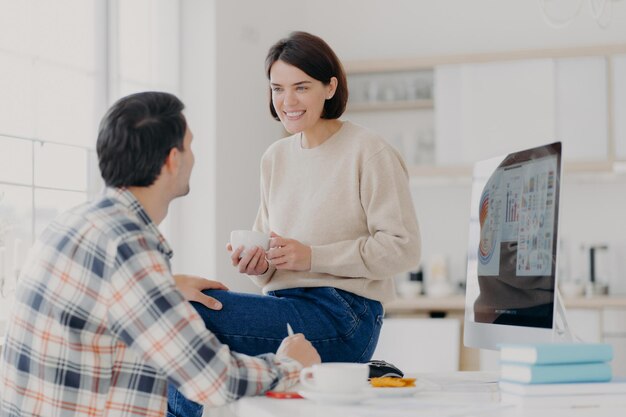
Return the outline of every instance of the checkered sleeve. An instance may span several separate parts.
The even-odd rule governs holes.
[[[190,304],[185,301],[177,289],[164,256],[142,236],[116,244],[115,267],[110,277],[110,303],[108,313],[112,332],[148,363],[162,373],[188,398],[199,403],[210,405],[221,405],[244,396],[255,395],[270,389],[285,389],[296,383],[302,365],[297,361],[268,354],[253,357],[232,352],[204,327],[204,323]],[[143,386],[151,386],[149,379],[156,376],[143,375],[133,380],[142,380]]]

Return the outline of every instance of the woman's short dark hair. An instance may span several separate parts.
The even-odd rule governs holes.
[[[169,153],[173,147],[183,150],[183,141],[186,129],[186,122],[182,112],[184,105],[175,95],[161,92],[143,92],[124,97],[117,101],[108,111],[101,122],[97,140],[97,152],[101,174],[107,186],[114,187],[141,186],[145,187],[152,185],[159,175]]]
[[[329,45],[319,37],[305,32],[298,31],[292,33],[286,38],[280,40],[269,49],[265,63],[266,76],[270,80],[270,71],[273,64],[279,60],[298,68],[311,77],[328,86],[332,77],[336,77],[338,82],[336,91],[333,97],[325,102],[321,118],[326,119],[338,119],[345,110],[348,97],[348,91],[345,72],[341,63]],[[275,120],[280,120],[272,103],[270,88],[270,98],[269,105],[271,113]]]

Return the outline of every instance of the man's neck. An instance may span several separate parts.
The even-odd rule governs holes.
[[[138,187],[132,186],[127,188],[135,197],[139,202],[152,221],[157,225],[161,223],[167,214],[170,201],[164,197],[164,193],[160,192],[152,186],[150,187]]]

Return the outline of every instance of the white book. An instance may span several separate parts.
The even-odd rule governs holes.
[[[557,395],[535,396],[526,396],[513,394],[505,392],[501,392],[501,403],[514,405],[524,408],[546,408],[557,407],[561,408],[604,407],[621,407],[626,406],[626,395],[622,394],[598,394],[576,395]]]
[[[569,383],[539,384],[525,384],[502,381],[499,382],[500,392],[526,396],[574,395],[595,394],[620,394],[626,397],[626,378],[621,377],[617,377],[608,382]]]

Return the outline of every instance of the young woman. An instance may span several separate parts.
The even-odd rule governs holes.
[[[383,309],[381,303],[394,297],[393,275],[415,268],[420,259],[420,234],[409,189],[407,171],[401,156],[378,135],[362,127],[339,119],[345,109],[348,96],[346,78],[342,66],[332,49],[320,38],[304,32],[295,32],[271,46],[266,59],[266,69],[271,95],[269,106],[272,115],[292,135],[276,142],[266,151],[261,162],[261,201],[254,229],[271,234],[270,250],[255,248],[239,258],[243,248],[229,248],[233,265],[263,288],[264,296],[217,291],[207,292],[222,302],[222,311],[211,311],[202,306],[196,306],[207,326],[223,342],[238,352],[255,355],[276,350],[287,331],[287,322],[296,332],[303,333],[318,351],[323,361],[364,362],[370,360],[376,346],[382,323]],[[170,390],[170,414],[188,416],[201,414],[200,406],[187,400],[175,391]]]

